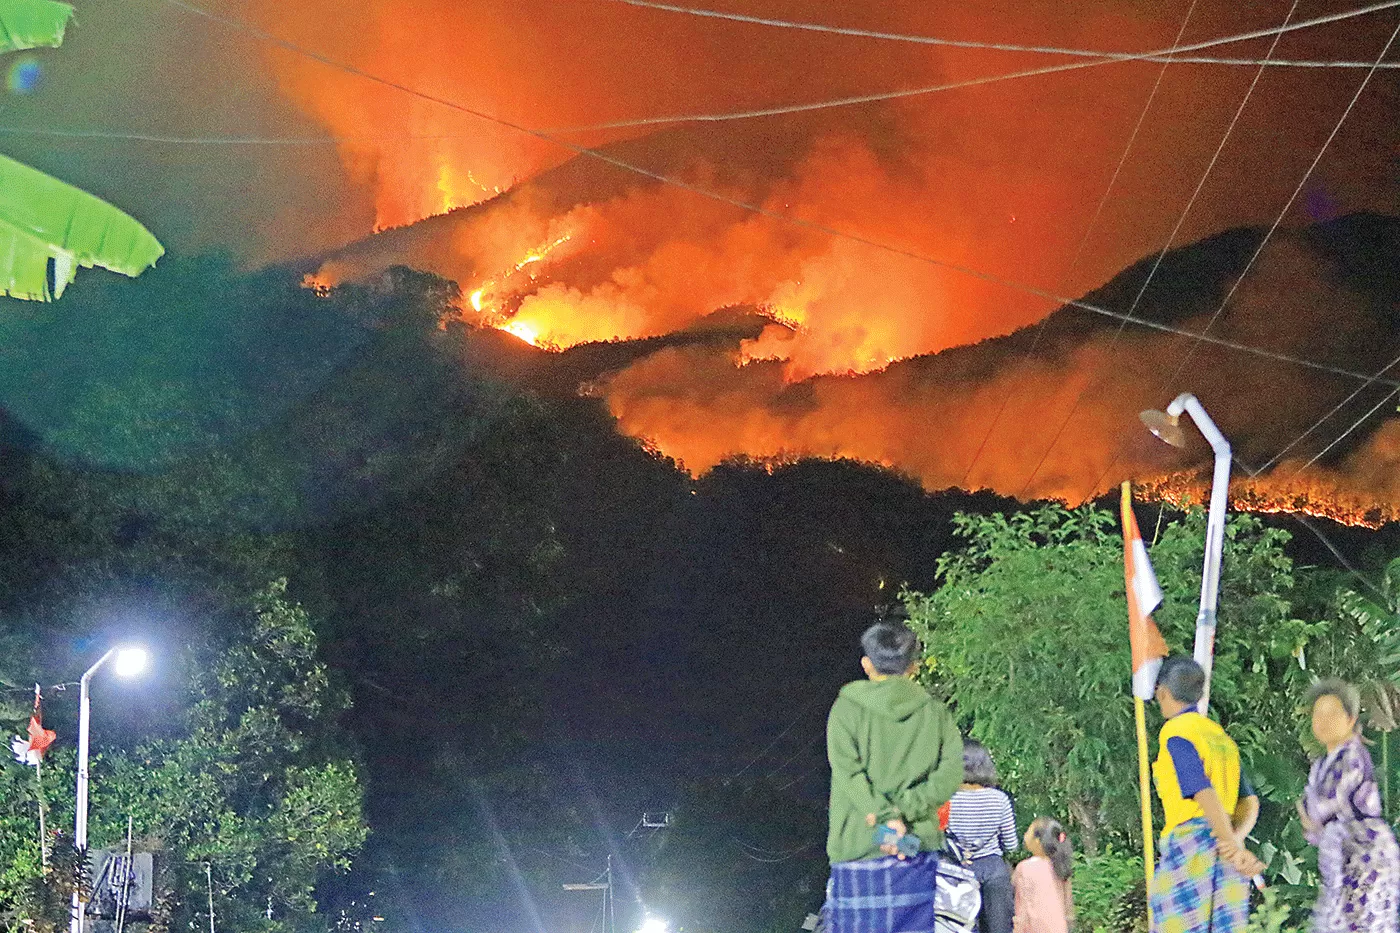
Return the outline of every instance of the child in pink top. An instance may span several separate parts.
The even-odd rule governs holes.
[[[1015,908],[1013,924],[1014,933],[1068,933],[1072,922],[1072,848],[1061,824],[1053,819],[1042,817],[1034,821],[1025,834],[1024,843],[1031,856],[1018,864],[1013,874]]]

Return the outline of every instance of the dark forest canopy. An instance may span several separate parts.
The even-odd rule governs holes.
[[[0,670],[22,715],[25,683],[70,681],[115,638],[141,636],[162,661],[146,685],[98,685],[96,748],[108,757],[93,804],[163,817],[141,805],[143,759],[120,751],[159,746],[168,777],[225,751],[241,716],[269,702],[200,678],[214,664],[254,664],[266,612],[291,626],[325,680],[313,706],[279,720],[297,751],[267,760],[283,796],[254,800],[229,787],[227,811],[252,825],[246,846],[224,838],[169,841],[221,865],[258,850],[279,811],[318,788],[349,807],[361,798],[370,832],[360,854],[353,812],[326,838],[352,870],[299,863],[284,891],[230,868],[219,883],[220,911],[259,930],[321,930],[337,920],[387,916],[390,930],[533,929],[532,909],[548,924],[587,924],[596,906],[560,892],[560,882],[592,880],[610,852],[618,856],[620,901],[661,903],[718,931],[788,930],[821,901],[825,711],[838,685],[855,676],[858,632],[908,589],[936,593],[941,559],[960,545],[954,514],[989,515],[1016,507],[987,495],[930,494],[897,474],[850,462],[729,463],[696,480],[615,431],[598,401],[531,385],[528,373],[492,375],[494,336],[443,323],[455,287],[433,277],[396,269],[375,284],[316,295],[285,270],[246,275],[210,259],[168,262],[136,285],[95,276],[78,282],[63,303],[0,317],[5,418],[0,440]],[[1292,613],[1317,622],[1343,583],[1310,533],[1281,517],[1294,539],[1248,524],[1261,560],[1289,560]],[[1326,533],[1370,573],[1397,550],[1393,531],[1371,534],[1329,527]],[[73,694],[50,694],[48,721],[71,747]],[[8,819],[28,819],[17,765],[4,771]],[[637,827],[643,810],[673,810],[671,830]],[[196,876],[180,879],[183,917],[197,916]],[[1111,526],[1101,532],[1094,561],[1116,560]],[[125,819],[109,810],[94,826],[109,836]],[[211,703],[225,711],[221,732],[208,727]],[[1167,512],[1167,541],[1186,540]],[[963,707],[964,726],[988,728]]]

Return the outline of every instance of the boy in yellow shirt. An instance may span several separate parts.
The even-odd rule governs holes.
[[[1195,710],[1204,691],[1205,676],[1201,667],[1191,658],[1173,656],[1163,661],[1155,696],[1165,720],[1159,738],[1159,755],[1153,767],[1156,788],[1165,816],[1160,858],[1150,893],[1154,933],[1241,933],[1249,916],[1249,878],[1263,870],[1263,863],[1245,848],[1244,840],[1258,816],[1258,799],[1241,769],[1238,747],[1220,726]]]

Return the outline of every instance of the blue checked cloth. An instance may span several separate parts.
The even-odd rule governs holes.
[[[938,856],[924,851],[905,861],[893,856],[832,864],[826,900],[823,910],[825,929],[831,933],[936,933],[935,892]]]
[[[1206,820],[1197,818],[1175,827],[1163,840],[1161,856],[1153,879],[1150,897],[1153,933],[1242,933],[1249,920],[1249,883],[1239,872],[1219,859],[1214,840]]]

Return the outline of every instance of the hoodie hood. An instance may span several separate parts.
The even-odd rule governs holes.
[[[903,721],[933,705],[934,700],[921,685],[906,677],[890,677],[881,681],[862,680],[849,683],[841,689],[840,696],[862,707],[873,715],[895,721]]]

